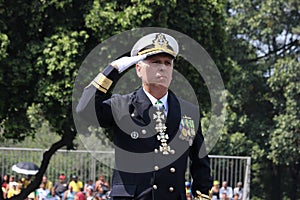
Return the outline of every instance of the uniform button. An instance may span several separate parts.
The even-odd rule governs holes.
[[[131,117],[134,117],[136,115],[133,113],[132,112]]]
[[[169,191],[172,192],[174,191],[174,188],[173,187],[169,187]]]
[[[159,167],[158,166],[154,166],[154,170],[157,171],[159,170]]]
[[[155,149],[154,152],[157,153],[159,152],[158,149]]]
[[[135,131],[134,130],[131,134],[131,138],[133,139],[137,139],[139,137],[139,133]]]
[[[158,186],[157,188],[157,185],[153,185],[153,189],[156,190],[157,190]]]
[[[142,131],[142,134],[146,134],[147,132],[144,128]]]
[[[174,173],[176,171],[175,168],[171,167],[173,168],[170,168],[170,172]]]

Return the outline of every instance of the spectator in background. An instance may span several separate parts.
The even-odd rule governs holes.
[[[80,191],[75,194],[75,196],[74,200],[85,200],[85,198],[86,198],[84,193],[83,192],[83,187]]]
[[[233,194],[238,194],[238,200],[242,200],[243,196],[243,193],[242,182],[238,182],[236,187],[234,189]]]
[[[82,188],[83,190],[83,184],[82,182],[78,180],[78,176],[74,175],[72,175],[72,179],[70,183],[69,182],[69,186],[72,186],[74,192],[79,192]]]
[[[185,182],[185,187],[187,199],[190,199],[188,198],[192,196],[191,186],[191,183],[188,181]]]
[[[2,188],[3,198],[6,199],[7,195],[8,186],[9,182],[9,175],[4,175],[2,181],[1,190]]]
[[[44,184],[43,181],[40,185],[40,187],[41,188],[37,189],[36,194],[36,200],[45,200],[47,197],[48,196],[50,195],[50,190],[46,188],[45,182]]]
[[[5,190],[8,186],[9,182],[9,175],[5,174],[3,177],[2,182],[2,188],[5,188]]]
[[[89,179],[91,180],[87,180],[89,181],[85,184],[84,188],[84,192],[87,192],[87,188],[92,187],[94,191],[95,189],[95,183],[94,185],[93,180]]]
[[[213,186],[211,190],[212,198],[212,200],[218,200],[219,198],[219,194],[220,190],[219,185],[220,187],[219,182],[220,181],[216,180],[213,182]]]
[[[221,193],[220,196],[220,200],[230,200],[230,199],[225,191]]]
[[[239,194],[237,193],[235,193],[233,197],[233,200],[239,200]]]
[[[20,178],[17,183],[18,183],[18,186],[17,186],[22,192],[23,188],[24,190],[23,183]]]
[[[31,183],[32,175],[27,175],[27,177],[26,178],[22,178],[23,186],[24,189],[28,187],[27,186]]]
[[[52,187],[50,191],[50,195],[44,200],[60,200],[61,199],[55,192],[55,187]]]
[[[18,183],[14,181],[11,181],[10,184],[9,188],[7,192],[7,198],[10,198],[20,193],[21,191],[19,187],[18,188]]]
[[[100,175],[98,180],[96,181],[95,186],[95,190],[99,185],[103,185],[105,181],[104,175]]]
[[[44,183],[46,188],[49,190],[51,190],[52,186],[53,186],[52,182],[47,179],[47,176],[44,175],[42,178],[42,182]]]
[[[102,186],[102,187],[104,194],[108,194],[106,193],[110,191],[110,186],[108,182],[109,181],[105,181],[103,185]]]
[[[27,197],[27,200],[35,200],[35,191],[31,192]]]
[[[59,177],[59,182],[54,185],[54,189],[57,196],[58,195],[62,200],[64,192],[68,189],[68,185],[66,181],[66,176],[63,174],[62,173]]]
[[[12,174],[9,178],[9,180],[7,190],[11,188],[13,185],[11,185],[15,183],[15,178]]]
[[[100,175],[98,180],[96,181],[95,186],[95,192],[100,198],[101,199],[106,199],[107,194],[110,190],[110,186],[108,182],[107,180],[106,182],[104,175]]]
[[[74,189],[72,187],[70,184],[68,187],[68,191],[67,189],[64,193],[63,200],[74,200],[75,198],[76,192],[72,190]]]
[[[95,195],[99,197],[100,197],[101,200],[104,195],[105,197],[105,194],[101,184],[99,185],[95,188]]]
[[[220,199],[221,199],[223,198],[224,200],[224,193],[226,193],[226,196],[228,199],[232,199],[233,195],[233,192],[232,187],[228,186],[228,185],[227,181],[223,181],[222,186],[220,189],[219,195],[220,193]]]
[[[94,188],[92,186],[88,186],[86,189],[86,200],[93,200],[94,194],[93,195],[94,191]]]

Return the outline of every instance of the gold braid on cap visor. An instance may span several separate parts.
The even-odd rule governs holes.
[[[151,48],[149,49],[148,49],[138,52],[138,55],[141,55],[156,51],[162,51],[172,55],[172,56],[176,57],[176,53],[173,51],[167,48]]]

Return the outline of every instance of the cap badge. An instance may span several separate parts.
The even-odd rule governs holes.
[[[155,48],[168,49],[167,46],[168,48],[168,41],[167,41],[165,36],[161,33],[160,33],[158,34],[157,34],[155,39],[153,40],[153,44]]]

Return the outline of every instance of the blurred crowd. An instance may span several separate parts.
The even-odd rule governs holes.
[[[108,182],[103,175],[99,176],[98,180],[94,181],[93,180],[89,180],[85,183],[78,179],[78,175],[72,175],[68,180],[64,173],[58,176],[58,181],[54,183],[52,181],[48,180],[47,176],[43,176],[42,183],[41,181],[40,187],[33,192],[28,195],[27,200],[104,200],[108,199],[108,197],[110,190],[110,186]],[[18,180],[15,180],[15,176],[4,175],[2,179],[2,185],[3,199],[7,199],[13,196],[18,194],[29,185],[33,178],[31,175],[27,176]]]
[[[213,183],[213,187],[212,187],[210,192],[211,194],[211,199],[214,200],[242,200],[243,198],[243,191],[242,182],[238,182],[236,185],[236,187],[232,188],[230,185],[229,187],[227,181],[223,181],[221,186],[220,188],[220,184],[218,180],[215,180]],[[192,195],[191,184],[189,181],[186,181],[185,183],[187,200],[191,200],[193,199]]]
[[[109,196],[110,190],[110,185],[108,181],[106,181],[104,176],[100,175],[96,181],[89,180],[85,183],[78,179],[78,176],[74,175],[70,176],[69,181],[64,173],[58,176],[58,180],[55,184],[52,181],[48,180],[47,176],[43,176],[43,178],[39,188],[37,189],[28,196],[27,200],[107,200]],[[220,187],[219,181],[215,180],[211,189],[212,200],[243,200],[243,189],[242,182],[238,182],[234,188],[228,185],[227,181],[223,181]],[[26,188],[32,180],[32,176],[28,176],[15,181],[15,176],[4,175],[2,179],[2,185],[3,199],[7,199],[15,195],[19,194],[22,190]],[[192,200],[191,184],[188,180],[185,183],[187,200]]]

